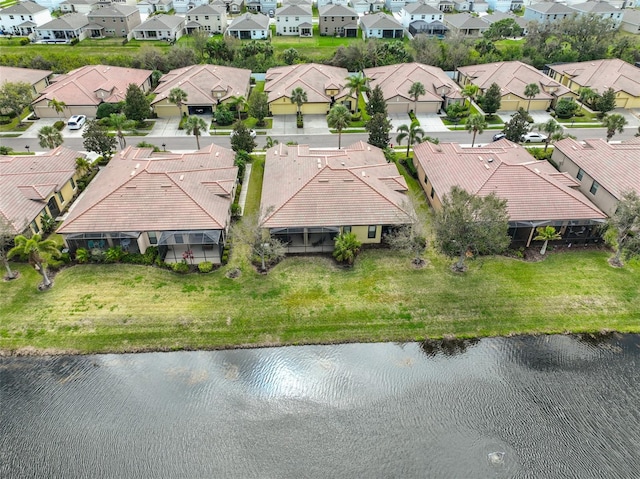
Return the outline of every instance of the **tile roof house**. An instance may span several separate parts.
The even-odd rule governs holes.
[[[45,214],[55,219],[67,208],[78,191],[76,182],[78,178],[76,167],[76,158],[86,156],[79,152],[61,146],[45,154],[33,156],[0,156],[0,216],[11,226],[13,234],[22,234],[29,230],[33,233],[41,233],[42,217]]]
[[[186,28],[187,34],[191,34],[194,30],[203,30],[211,34],[222,34],[226,31],[227,25],[227,16],[226,9],[221,6],[208,5],[203,5],[197,6],[188,11],[186,15]]]
[[[407,113],[414,110],[418,113],[436,113],[445,108],[450,104],[464,101],[459,87],[441,68],[417,63],[405,63],[365,69],[364,74],[369,80],[370,89],[380,85],[389,113]],[[425,95],[420,96],[416,104],[409,94],[410,87],[416,82],[421,82],[425,88]]]
[[[266,39],[270,37],[269,22],[269,18],[267,15],[259,13],[257,14],[245,13],[233,19],[227,28],[226,35],[235,37],[241,40],[249,40]]]
[[[119,5],[115,4],[94,10],[87,15],[89,21],[93,24],[100,26],[101,36],[110,37],[118,37],[127,38],[135,27],[139,26],[141,22],[140,12],[136,7],[127,5]]]
[[[308,101],[302,105],[301,110],[302,114],[318,114],[325,115],[336,102],[343,103],[351,110],[355,110],[355,98],[351,96],[345,86],[347,82],[348,72],[346,68],[311,63],[271,68],[266,73],[264,91],[268,94],[269,109],[273,115],[296,114],[297,110],[297,105],[291,102],[291,94],[294,89],[300,87],[306,92]]]
[[[88,37],[91,33],[88,28],[90,23],[86,15],[81,13],[69,13],[34,28],[37,39],[45,43],[67,43],[76,38],[80,41]]]
[[[327,36],[325,35],[354,38],[357,37],[358,27],[358,15],[354,9],[343,5],[328,4],[319,7],[319,31],[321,36]]]
[[[489,29],[489,25],[478,17],[473,16],[465,11],[465,13],[451,14],[444,15],[444,24],[451,32],[458,33],[462,35],[476,37],[482,35],[485,31]]]
[[[516,111],[520,108],[534,110],[544,110],[554,107],[558,98],[565,96],[573,97],[570,90],[560,83],[527,64],[517,61],[510,61],[468,66],[458,68],[460,85],[464,86],[471,83],[478,86],[483,94],[493,82],[499,85],[502,93],[500,112]],[[527,85],[533,83],[539,86],[540,92],[530,100],[524,94],[524,90]]]
[[[167,152],[154,153],[152,149],[128,147],[117,154],[99,173],[70,211],[59,230],[71,252],[81,247],[90,249],[120,246],[127,251],[144,253],[149,246],[155,245],[167,263],[181,262],[184,256],[193,263],[204,261],[219,263],[231,217],[230,212],[236,186],[238,169],[234,165],[234,151],[212,144],[196,152],[178,154]]]
[[[25,82],[31,84],[33,90],[32,94],[36,95],[42,92],[50,83],[53,72],[48,70],[40,70],[14,67],[0,66],[0,85],[8,81],[15,82]]]
[[[636,191],[640,196],[640,142],[637,138],[617,144],[612,144],[600,139],[594,139],[581,142],[568,138],[556,142],[552,158],[560,170],[578,182],[580,191],[608,215],[612,215],[616,210],[623,193],[627,191]]]
[[[535,227],[549,225],[555,226],[566,242],[598,238],[598,229],[607,217],[577,189],[578,183],[568,175],[558,172],[548,162],[535,160],[524,148],[507,140],[501,140],[482,147],[464,148],[452,143],[421,143],[414,148],[414,156],[419,181],[427,196],[430,205],[436,210],[441,208],[443,196],[448,194],[453,186],[459,186],[471,194],[483,196],[493,193],[506,200],[509,219],[509,232],[515,244],[529,246],[535,234]]]
[[[187,99],[184,104],[182,113],[195,114],[211,114],[219,103],[223,103],[232,97],[249,96],[251,70],[215,65],[192,65],[173,70],[161,77],[158,85],[154,91],[156,95],[151,105],[158,117],[162,118],[180,116],[181,112],[176,105],[168,101],[168,97],[172,88],[179,88],[187,93]]]
[[[334,237],[345,231],[354,232],[363,244],[379,243],[389,228],[413,222],[414,214],[406,195],[408,188],[404,178],[393,163],[387,163],[382,150],[359,141],[345,149],[337,150],[312,149],[305,145],[288,146],[280,143],[266,152],[263,188],[261,199],[261,226],[286,244],[289,253],[329,252],[334,250]]]
[[[180,16],[161,14],[152,16],[133,29],[133,38],[137,40],[161,40],[176,41],[184,34],[185,26],[185,18]]]
[[[580,62],[548,65],[548,75],[569,88],[577,95],[581,87],[588,87],[601,94],[609,88],[613,88],[616,93],[616,107],[629,109],[640,108],[640,68],[624,61],[619,59],[605,59]]]
[[[528,21],[537,21],[541,23],[558,21],[567,18],[569,18],[576,14],[575,10],[568,6],[560,3],[552,2],[544,2],[526,6],[525,13],[524,12],[523,18]]]
[[[623,14],[623,18],[620,24],[620,29],[626,32],[636,34],[640,34],[640,10],[635,10],[627,8],[625,9]]]
[[[7,7],[0,10],[0,29],[5,35],[9,34],[32,37],[35,32],[35,27],[50,22],[53,18],[47,8],[32,1],[23,1]]]
[[[313,28],[312,21],[313,23],[312,7],[305,5],[286,5],[276,9],[275,13],[276,27],[276,34],[279,35],[308,37],[312,36]]]
[[[47,104],[53,99],[64,102],[67,106],[65,113],[69,115],[85,115],[89,117],[94,117],[98,106],[103,102],[114,103],[124,100],[129,83],[139,86],[144,92],[150,91],[152,71],[101,65],[88,65],[59,76],[55,77],[50,85],[42,91],[40,96],[31,104],[37,116],[44,118],[51,118],[58,117],[57,112]]]
[[[365,15],[360,18],[360,23],[363,39],[372,38],[397,38],[402,39],[404,36],[404,29],[401,23],[392,16],[382,12],[366,15]]]

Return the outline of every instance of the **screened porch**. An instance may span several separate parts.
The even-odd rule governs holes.
[[[334,238],[340,234],[340,229],[337,227],[311,227],[309,228],[275,228],[270,230],[271,236],[281,241],[286,245],[287,253],[329,253],[334,251]]]
[[[160,236],[157,243],[161,257],[163,257],[166,263],[178,263],[184,260],[188,263],[194,265],[206,261],[216,264],[220,264],[224,240],[221,230],[197,230],[193,231],[164,231]]]
[[[122,250],[131,253],[140,253],[139,245],[137,241],[141,232],[110,232],[108,233],[77,233],[64,235],[65,242],[69,250],[73,253],[79,248],[83,248],[90,251],[97,250],[104,251],[110,248],[120,246]]]

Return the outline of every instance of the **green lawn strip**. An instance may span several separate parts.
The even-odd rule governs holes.
[[[44,293],[36,291],[37,273],[26,265],[17,265],[23,276],[17,281],[0,283],[1,303],[0,349],[11,350],[28,347],[86,352],[205,348],[250,345],[319,343],[342,341],[406,341],[452,334],[461,337],[533,333],[579,332],[612,329],[627,332],[639,332],[640,262],[633,262],[620,270],[607,265],[608,252],[578,251],[550,255],[541,263],[529,263],[502,257],[473,259],[466,275],[453,274],[448,268],[450,261],[429,250],[427,267],[417,270],[411,267],[409,258],[384,250],[364,250],[352,269],[339,268],[329,257],[289,257],[264,276],[246,266],[238,279],[225,278],[226,267],[206,275],[195,274],[183,276],[156,268],[126,265],[90,265],[70,267],[56,275],[54,289]]]
[[[252,162],[252,169],[248,186],[247,184],[243,185],[243,187],[248,187],[244,215],[248,215],[256,213],[259,208],[262,189],[265,159],[263,155],[259,157],[255,156]]]

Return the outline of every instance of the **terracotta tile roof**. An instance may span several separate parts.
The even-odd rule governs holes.
[[[85,156],[76,151],[61,146],[43,155],[29,156],[0,156],[0,216],[4,217],[13,226],[15,234],[23,232],[25,228],[42,210],[46,205],[44,201],[52,193],[60,190],[75,174],[76,164],[76,158]]]
[[[640,139],[635,139],[618,144],[611,144],[601,139],[592,139],[581,142],[568,138],[555,143],[555,148],[569,158],[615,197],[620,199],[623,193],[630,190],[635,190],[640,195]]]
[[[537,161],[523,148],[506,140],[502,140],[483,147],[463,148],[456,144],[448,143],[441,144],[423,143],[416,146],[414,150],[415,157],[425,172],[437,194],[441,197],[448,193],[453,186],[459,186],[470,193],[484,196],[494,192],[499,197],[507,200],[507,205],[510,221],[538,221],[557,220],[602,219],[606,217],[603,213],[578,191],[568,186],[566,176],[560,178],[557,171],[546,161]]]
[[[572,81],[581,86],[588,87],[600,93],[606,91],[609,87],[613,88],[615,92],[624,91],[633,96],[640,97],[640,68],[619,59],[604,59],[581,62],[550,65],[550,68],[555,71],[571,77]]]
[[[4,66],[0,66],[0,83],[4,83],[8,81],[15,82],[26,82],[33,85],[45,78],[49,77],[52,73],[51,71],[12,67]]]
[[[268,101],[271,102],[283,97],[290,98],[292,91],[299,86],[307,93],[308,103],[323,103],[330,102],[331,98],[324,91],[329,87],[335,87],[339,89],[339,93],[335,97],[337,98],[349,94],[345,87],[349,73],[346,68],[311,63],[271,68],[267,71],[265,79],[266,81],[264,90],[268,95]]]
[[[245,95],[249,88],[251,71],[247,69],[213,65],[193,65],[174,70],[161,77],[158,87],[153,91],[157,95],[152,102],[152,105],[166,99],[173,88],[180,88],[188,94],[186,105],[215,105],[219,98],[211,91],[222,92],[219,99],[222,101],[231,97]]]
[[[145,149],[128,147],[113,158],[86,190],[84,196],[74,204],[63,224],[58,231],[63,234],[70,233],[122,231],[156,231],[202,229],[226,229],[237,174],[237,167],[233,166],[234,152],[213,144],[196,152],[187,154],[153,153],[151,149]]]
[[[386,101],[397,96],[400,96],[412,101],[409,91],[413,83],[420,82],[424,85],[426,93],[419,98],[419,102],[442,102],[442,94],[451,99],[462,99],[459,86],[439,68],[418,63],[405,63],[365,69],[363,74],[370,79],[370,87],[373,88],[379,85],[383,91],[383,95]]]
[[[392,224],[406,224],[412,217],[405,193],[408,189],[405,181],[394,164],[387,163],[381,150],[362,141],[341,150],[310,149],[307,145],[288,146],[283,144],[277,145],[267,151],[261,205],[263,216],[261,223],[265,228],[355,225]]]

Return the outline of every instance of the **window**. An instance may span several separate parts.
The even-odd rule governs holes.
[[[153,245],[157,244],[157,240],[158,241],[156,232],[148,232],[147,235],[148,235],[149,243]]]
[[[595,195],[599,187],[599,184],[594,180],[590,189],[590,193],[593,195]]]
[[[177,234],[177,232],[174,236],[174,240],[176,244],[182,244],[184,243],[183,239],[183,235],[181,234]]]
[[[70,183],[73,189],[76,189],[76,185],[74,180],[73,179],[72,177],[70,180]]]
[[[35,220],[31,222],[31,228],[36,234],[40,232],[40,230]]]
[[[9,18],[13,20],[14,18],[14,16],[13,15],[9,15]]]
[[[424,179],[424,183],[425,185],[428,184],[428,177],[425,172]]]
[[[209,20],[209,16],[207,15],[205,15],[204,18],[205,20]]]
[[[352,227],[350,226],[343,226],[342,231],[343,229],[343,234],[350,233],[351,233],[352,229]]]
[[[60,204],[60,205],[64,204],[64,198],[61,192],[58,192],[57,194],[58,200]]]
[[[435,194],[435,190],[432,186],[430,194],[431,199],[433,199]]]
[[[368,238],[371,239],[376,237],[377,226],[373,225],[372,226],[368,226]]]
[[[581,181],[582,180],[584,175],[584,172],[580,167],[576,176],[577,180]]]

